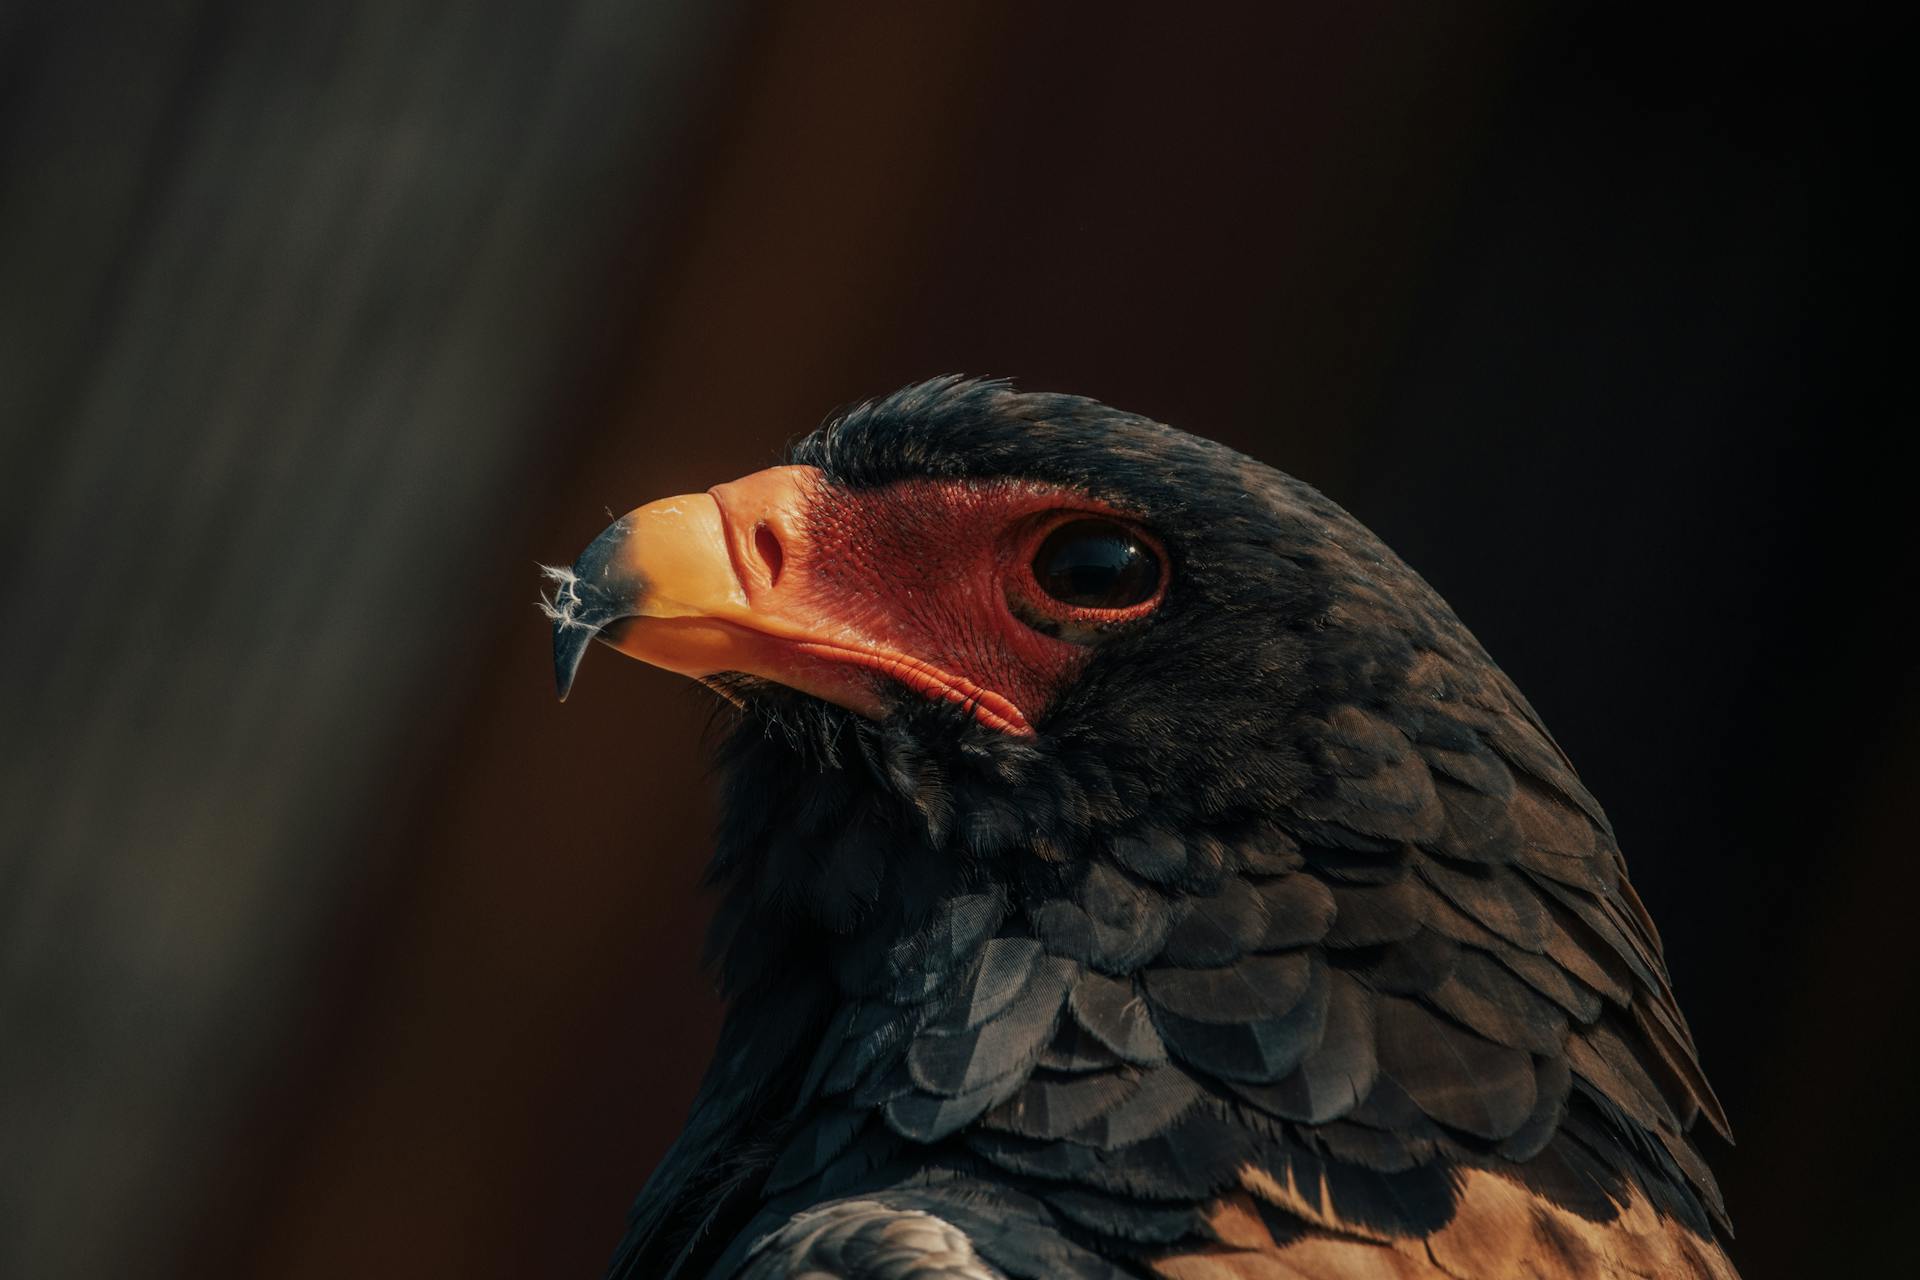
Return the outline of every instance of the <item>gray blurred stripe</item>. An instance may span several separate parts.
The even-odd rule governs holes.
[[[514,489],[594,308],[596,269],[642,231],[666,197],[654,188],[691,84],[726,33],[729,8],[685,0],[243,6],[153,1],[0,9],[0,727],[0,1275],[44,1277],[154,1269],[192,1217],[199,1169],[258,1075],[328,905],[362,870],[349,843],[358,809],[396,762],[421,675],[447,659],[443,614],[486,566],[472,540],[528,499]]]

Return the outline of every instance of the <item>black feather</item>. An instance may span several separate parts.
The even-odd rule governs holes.
[[[1153,1023],[1144,999],[1131,982],[1089,973],[1082,976],[1070,992],[1070,1006],[1076,1021],[1101,1043],[1123,1060],[1141,1066],[1153,1066],[1167,1061],[1166,1047]]]
[[[1006,913],[1005,894],[997,891],[959,896],[940,905],[929,926],[889,949],[885,966],[893,981],[888,997],[899,1004],[925,999],[943,986],[947,979],[963,962],[972,957],[999,926]]]
[[[1287,833],[1274,827],[1261,827],[1232,839],[1227,846],[1227,857],[1238,869],[1251,874],[1264,875],[1281,875],[1303,866],[1304,860],[1297,842]]]
[[[1421,995],[1431,992],[1450,978],[1461,954],[1461,947],[1434,931],[1423,928],[1406,941],[1390,945],[1379,952],[1379,958],[1364,969],[1357,970],[1371,986],[1380,991],[1400,995]]]
[[[819,1112],[788,1141],[782,1154],[768,1175],[767,1191],[774,1192],[789,1190],[817,1174],[847,1149],[873,1114],[865,1109],[832,1107]]]
[[[956,991],[950,989],[948,1001],[938,1017],[925,1028],[926,1034],[953,1034],[978,1027],[997,1016],[1027,988],[1043,958],[1041,945],[1033,939],[1001,937],[989,940],[982,946],[977,967],[970,980]]]
[[[1145,971],[1143,988],[1157,1015],[1166,1014],[1191,1022],[1216,1025],[1241,1024],[1257,1019],[1278,1017],[1291,1011],[1308,989],[1311,976],[1319,965],[1318,957],[1305,949],[1245,957],[1233,964],[1212,968],[1156,968]]]
[[[1110,850],[1115,860],[1129,871],[1150,882],[1168,885],[1180,879],[1188,864],[1188,851],[1186,841],[1170,832],[1150,826],[1141,832],[1121,835],[1112,841]]]
[[[1523,1175],[1527,1186],[1556,1205],[1591,1221],[1608,1222],[1618,1218],[1621,1206],[1614,1196],[1619,1176],[1594,1156],[1591,1151],[1562,1132],[1555,1135],[1546,1147],[1523,1166]]]
[[[1443,725],[1448,729],[1443,735],[1449,745],[1425,745],[1421,754],[1435,773],[1459,785],[1496,799],[1504,799],[1512,794],[1514,785],[1513,775],[1504,762],[1484,746],[1472,730],[1440,717],[1429,717],[1424,727],[1431,733]]]
[[[1017,1074],[1009,1072],[982,1072],[990,1078],[969,1091],[950,1095],[908,1090],[886,1102],[881,1111],[889,1127],[899,1136],[924,1144],[934,1143],[962,1129],[1019,1088],[1022,1081]]]
[[[1296,873],[1282,876],[1258,886],[1269,921],[1259,943],[1260,950],[1280,950],[1318,942],[1326,936],[1335,915],[1334,899],[1326,884],[1313,875]]]
[[[1315,1140],[1330,1156],[1339,1161],[1388,1173],[1407,1171],[1435,1159],[1437,1143],[1432,1139],[1409,1131],[1388,1131],[1352,1122],[1337,1121],[1317,1126],[1313,1132]]]
[[[1441,1229],[1453,1218],[1455,1204],[1454,1183],[1449,1169],[1431,1164],[1417,1164],[1402,1171],[1388,1171],[1357,1162],[1326,1160],[1301,1147],[1291,1147],[1286,1162],[1295,1185],[1311,1188],[1325,1185],[1328,1201],[1340,1219],[1388,1236],[1421,1236]]]
[[[996,1006],[980,1021],[965,1021],[957,1031],[924,1032],[913,1039],[906,1056],[910,1076],[917,1087],[948,1098],[977,1092],[980,1088],[1030,1066],[1055,1030],[1077,967],[1071,962],[1047,956],[1025,969],[1026,980],[1014,998]]]
[[[1575,1074],[1595,1086],[1611,1102],[1647,1129],[1677,1131],[1681,1126],[1672,1102],[1655,1081],[1648,1067],[1622,1033],[1618,1015],[1609,1015],[1570,1038],[1565,1051]]]
[[[1381,1071],[1394,1080],[1426,1115],[1446,1126],[1485,1139],[1502,1139],[1516,1133],[1531,1114],[1537,1095],[1531,1056],[1522,1051],[1493,1043],[1404,998],[1387,996],[1380,998],[1377,1022]]]
[[[1083,1188],[1049,1188],[1040,1193],[1047,1204],[1066,1221],[1096,1234],[1139,1244],[1164,1245],[1187,1239],[1205,1238],[1207,1228],[1199,1208],[1191,1202],[1154,1202],[1131,1197],[1122,1198],[1105,1195]]]
[[[1283,1014],[1233,1022],[1202,1021],[1155,1008],[1156,1021],[1173,1054],[1197,1069],[1224,1081],[1267,1083],[1281,1080],[1321,1043],[1328,1010],[1330,984],[1328,967],[1315,955],[1309,968],[1306,986],[1297,1001]]]
[[[1230,1083],[1233,1091],[1262,1110],[1280,1118],[1318,1125],[1348,1114],[1370,1093],[1379,1067],[1375,1046],[1373,997],[1350,976],[1335,969],[1330,975],[1327,1013],[1320,1043],[1307,1054],[1292,1073],[1272,1084]]]
[[[913,1028],[915,1018],[903,1009],[881,1002],[872,1002],[859,1007],[847,1030],[845,1039],[832,1065],[828,1068],[821,1086],[827,1093],[845,1093],[851,1090],[879,1063],[906,1041]]]
[[[1067,1074],[1103,1070],[1120,1065],[1123,1060],[1082,1025],[1075,1016],[1061,1019],[1053,1037],[1042,1050],[1036,1061],[1039,1067]]]
[[[1457,962],[1445,980],[1426,993],[1432,1003],[1464,1025],[1495,1042],[1545,1055],[1562,1054],[1569,1029],[1565,1013],[1556,1005],[1511,974],[1491,958],[1470,948],[1460,948]]]
[[[1414,846],[1408,843],[1355,835],[1324,824],[1315,827],[1313,841],[1303,846],[1303,855],[1309,869],[1330,880],[1366,884],[1379,884],[1394,881],[1407,874],[1415,855]]]
[[[1112,1151],[1127,1147],[1152,1135],[1166,1132],[1190,1111],[1201,1105],[1206,1095],[1190,1074],[1175,1066],[1163,1066],[1146,1072],[1137,1088],[1110,1110],[1088,1122],[1069,1136],[1072,1141],[1103,1151]]]
[[[1110,1072],[1061,1078],[1036,1076],[1029,1079],[1018,1091],[983,1117],[983,1125],[1036,1139],[1062,1139],[1118,1107],[1140,1088],[1140,1073],[1134,1068],[1121,1068]]]
[[[1563,1055],[1535,1057],[1535,1104],[1532,1112],[1520,1128],[1499,1143],[1498,1150],[1503,1157],[1519,1163],[1527,1162],[1544,1150],[1558,1132],[1566,1106],[1571,1082],[1571,1071]]]
[[[1064,899],[1055,899],[1042,904],[1031,914],[1035,935],[1050,953],[1101,968],[1108,967],[1096,961],[1108,961],[1107,951],[1097,942],[1094,922],[1081,907]]]
[[[1337,912],[1325,941],[1333,947],[1359,947],[1400,941],[1412,936],[1421,925],[1424,914],[1419,887],[1410,879],[1403,878],[1384,884],[1334,884],[1331,888]]]
[[[1218,890],[1207,896],[1189,896],[1175,909],[1175,921],[1162,949],[1160,959],[1167,965],[1189,967],[1220,966],[1234,961],[1261,943],[1269,922],[1265,899],[1247,882],[1237,877],[1227,877]]]
[[[1510,947],[1500,947],[1493,952],[1501,964],[1524,980],[1535,990],[1551,999],[1580,1023],[1590,1023],[1598,1017],[1603,1006],[1599,993],[1577,981],[1548,956],[1537,955]]]
[[[1236,1185],[1240,1170],[1259,1157],[1260,1138],[1202,1105],[1188,1110],[1166,1130],[1107,1151],[1075,1142],[1037,1142],[985,1130],[969,1134],[968,1147],[1002,1169],[1045,1180],[1072,1184],[1115,1195],[1161,1200],[1199,1201]]]
[[[1420,873],[1454,906],[1501,937],[1526,950],[1541,951],[1549,937],[1549,920],[1538,895],[1520,876],[1504,867],[1449,863],[1444,860],[1429,858],[1419,862]]]
[[[1080,887],[1080,904],[1090,923],[1090,964],[1106,973],[1129,973],[1157,955],[1172,926],[1172,915],[1163,896],[1128,880],[1122,873],[1097,862],[1089,866]]]

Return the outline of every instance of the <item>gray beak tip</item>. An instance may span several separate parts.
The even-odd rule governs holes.
[[[560,701],[564,702],[567,698],[587,648],[599,629],[576,623],[564,617],[555,620],[553,632],[553,656],[556,691]]]
[[[638,612],[646,585],[633,575],[612,569],[612,560],[631,529],[631,517],[622,517],[596,538],[569,569],[543,565],[540,570],[552,585],[551,595],[543,598],[539,605],[552,624],[552,645],[556,688],[559,700],[566,701],[586,649],[608,624]]]

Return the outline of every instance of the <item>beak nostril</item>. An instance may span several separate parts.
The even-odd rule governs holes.
[[[753,539],[756,552],[764,565],[770,587],[777,585],[783,568],[784,554],[779,538],[767,523],[763,521],[756,525]]]

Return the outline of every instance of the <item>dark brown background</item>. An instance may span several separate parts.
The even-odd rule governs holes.
[[[702,1069],[717,1010],[695,960],[706,906],[695,890],[711,818],[701,693],[638,665],[595,656],[568,706],[553,702],[533,562],[569,559],[618,510],[756,469],[836,405],[941,371],[987,372],[1096,396],[1229,442],[1326,488],[1430,576],[1529,693],[1613,814],[1741,1145],[1717,1150],[1749,1278],[1813,1274],[1900,1253],[1913,1183],[1913,1075],[1894,1045],[1916,1010],[1909,802],[1919,758],[1898,439],[1912,420],[1891,391],[1906,350],[1882,318],[1900,266],[1872,31],[1516,4],[1253,6],[1196,17],[1164,6],[776,6],[564,0],[275,6],[160,0],[149,3],[0,3],[0,724],[0,1274],[593,1276]]]

